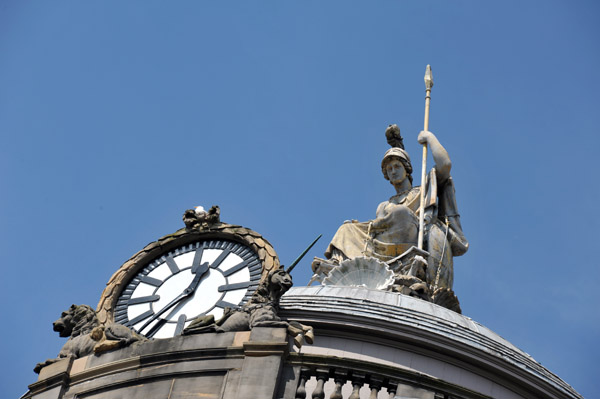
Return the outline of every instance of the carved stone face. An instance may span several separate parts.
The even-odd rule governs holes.
[[[60,318],[53,322],[53,330],[59,333],[59,337],[69,337],[71,334],[75,323],[74,323],[73,319],[74,313],[74,309],[70,308],[69,310],[62,313]]]
[[[397,184],[402,183],[406,179],[407,175],[406,171],[401,161],[397,158],[392,158],[385,166],[386,172],[389,179],[392,184]]]
[[[288,273],[284,270],[280,270],[273,274],[271,278],[271,280],[272,284],[277,287],[280,287],[287,291],[293,284],[292,279],[289,273]]]

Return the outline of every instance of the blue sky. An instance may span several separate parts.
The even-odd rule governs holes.
[[[31,371],[35,363],[56,355],[65,341],[52,331],[51,322],[71,303],[96,305],[106,282],[122,263],[146,244],[183,227],[182,212],[196,205],[220,205],[222,221],[246,226],[264,235],[273,245],[283,263],[290,263],[318,233],[325,235],[293,273],[296,286],[308,283],[312,256],[320,256],[339,225],[346,219],[371,220],[378,204],[393,194],[393,187],[381,176],[380,160],[387,147],[383,132],[389,123],[399,124],[415,166],[415,183],[419,184],[419,147],[415,138],[423,126],[424,70],[431,63],[434,76],[430,127],[450,153],[463,227],[472,247],[465,256],[455,259],[455,289],[465,314],[490,328],[525,351],[588,398],[600,397],[597,381],[600,328],[597,287],[600,276],[595,233],[599,226],[597,173],[599,85],[595,70],[600,60],[598,5],[592,1],[487,2],[465,1],[291,2],[271,1],[253,2],[149,1],[57,2],[4,0],[0,6],[0,240],[4,257],[0,307],[5,318],[2,354],[10,360],[11,370],[0,373],[2,397],[18,397],[37,376]]]

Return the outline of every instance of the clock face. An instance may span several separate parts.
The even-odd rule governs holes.
[[[190,322],[198,316],[213,314],[216,320],[222,316],[225,307],[236,307],[246,302],[258,286],[262,268],[261,262],[256,254],[245,245],[232,241],[215,239],[188,244],[160,257],[139,272],[129,283],[120,295],[115,308],[114,318],[115,322],[125,325],[148,337],[167,338],[179,335]]]

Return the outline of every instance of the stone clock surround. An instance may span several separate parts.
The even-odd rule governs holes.
[[[261,280],[265,278],[269,271],[279,267],[279,260],[275,251],[270,243],[258,233],[243,227],[224,223],[220,223],[203,230],[190,229],[186,228],[181,229],[174,233],[163,237],[149,244],[123,264],[112,276],[102,294],[97,307],[98,318],[102,324],[114,321],[114,311],[119,295],[129,282],[138,272],[157,258],[177,248],[200,240],[221,239],[235,241],[248,246],[256,252],[263,265]]]

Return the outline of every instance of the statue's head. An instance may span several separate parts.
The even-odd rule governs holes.
[[[73,305],[68,309],[60,314],[62,316],[53,323],[53,327],[54,331],[58,332],[60,337],[78,336],[81,330],[90,329],[98,325],[99,323],[95,312],[89,305]]]
[[[291,275],[282,267],[272,270],[268,274],[265,280],[261,282],[254,293],[250,302],[257,303],[263,303],[267,301],[275,299],[277,303],[280,297],[291,288],[293,284]]]
[[[404,150],[398,147],[394,147],[386,151],[382,160],[381,166],[383,174],[386,180],[390,180],[389,179],[386,168],[387,164],[394,159],[399,160],[402,164],[406,172],[407,177],[412,185],[412,167],[408,153]]]
[[[285,291],[289,290],[293,284],[291,275],[282,267],[280,268],[269,272],[268,279],[271,286],[276,287]]]

